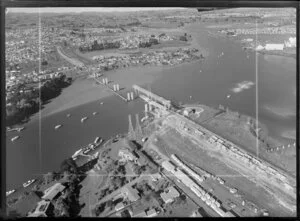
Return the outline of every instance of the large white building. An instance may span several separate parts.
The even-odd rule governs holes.
[[[284,46],[284,44],[266,44],[265,46],[265,50],[283,50]]]
[[[296,37],[290,37],[288,41],[285,41],[285,47],[296,47]]]

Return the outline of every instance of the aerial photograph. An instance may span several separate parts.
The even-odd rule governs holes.
[[[6,162],[6,216],[10,218],[29,217],[227,217],[297,217],[296,161],[296,8],[132,8],[71,7],[67,8],[7,8],[5,18]]]

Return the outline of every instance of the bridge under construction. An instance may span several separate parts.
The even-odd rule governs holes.
[[[170,109],[172,105],[170,100],[168,100],[153,93],[137,85],[133,85],[133,89],[135,90],[136,94],[140,96],[141,97],[140,95],[144,95],[145,96],[150,100],[154,101],[160,104],[163,108],[168,109]]]

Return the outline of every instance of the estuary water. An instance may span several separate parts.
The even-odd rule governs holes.
[[[255,117],[257,112],[259,121],[267,125],[270,135],[286,143],[294,142],[296,126],[296,60],[292,58],[266,55],[258,55],[254,52],[244,51],[239,43],[225,38],[216,38],[209,35],[205,27],[201,24],[193,24],[185,27],[192,35],[198,43],[209,52],[204,62],[196,62],[184,64],[170,69],[162,69],[161,77],[157,80],[148,85],[141,85],[150,89],[155,93],[166,98],[185,103],[192,102],[199,102],[203,104],[216,107],[221,104],[232,110]],[[39,174],[57,170],[64,159],[70,156],[82,146],[94,141],[95,137],[99,136],[107,139],[116,134],[126,132],[128,128],[128,114],[132,114],[133,126],[135,126],[135,119],[134,114],[139,113],[140,118],[143,114],[143,102],[139,100],[130,103],[126,103],[116,96],[112,96],[69,109],[49,116],[34,120],[24,125],[26,129],[21,132],[20,138],[14,142],[9,141],[14,136],[19,135],[18,131],[7,133],[6,152],[7,189],[15,188],[27,180]],[[89,118],[82,124],[80,119],[85,116]],[[58,124],[64,125],[56,131],[54,128]],[[99,114],[93,115],[93,111]],[[72,114],[68,118],[66,114]]]

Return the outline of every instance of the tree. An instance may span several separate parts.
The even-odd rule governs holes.
[[[44,180],[45,184],[47,184],[53,181],[57,178],[57,174],[54,172],[48,172],[48,173],[44,175]]]
[[[60,168],[62,173],[65,171],[72,173],[78,173],[78,169],[76,164],[74,160],[71,158],[67,158],[69,159],[65,159],[61,164]]]
[[[55,215],[58,216],[56,215],[61,216],[63,213],[63,216],[69,217],[69,212],[68,212],[70,208],[68,204],[66,203],[64,199],[60,197],[60,198],[57,199],[55,203],[55,206],[56,210]]]
[[[41,64],[44,66],[49,64],[48,63],[47,60],[43,60]]]

